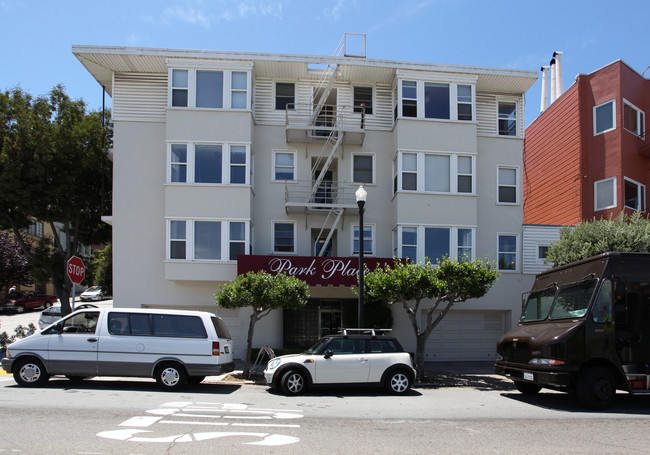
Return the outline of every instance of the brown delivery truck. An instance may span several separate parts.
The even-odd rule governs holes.
[[[574,393],[584,406],[594,409],[604,409],[613,402],[616,390],[623,390],[635,395],[650,394],[650,253],[629,253],[609,252],[587,259],[552,269],[538,275],[531,291],[525,295],[522,313],[518,324],[497,341],[497,351],[500,357],[495,364],[495,373],[511,378],[519,392],[526,394],[536,394],[542,387]]]

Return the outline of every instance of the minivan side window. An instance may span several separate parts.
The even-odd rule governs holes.
[[[64,320],[62,332],[65,333],[76,333],[93,334],[95,331],[99,316],[99,312],[82,312]]]
[[[110,334],[117,335],[148,336],[190,338],[207,338],[207,334],[201,318],[197,316],[158,314],[126,313],[111,312],[108,317],[108,329]]]

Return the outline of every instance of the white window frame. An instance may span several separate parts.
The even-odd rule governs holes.
[[[497,173],[496,180],[497,178],[496,199],[497,205],[509,205],[513,206],[520,205],[520,172],[518,166],[497,165]],[[515,183],[514,187],[515,191],[515,202],[500,201],[500,187],[507,187],[511,189],[512,185],[502,184],[500,181],[500,169],[515,170]]]
[[[293,255],[297,254],[297,225],[296,221],[288,220],[273,220],[271,227],[271,239],[272,245],[271,249],[273,252],[273,254],[282,255]],[[276,224],[287,224],[293,226],[293,240],[292,251],[289,252],[276,250],[276,241],[275,243],[276,236],[276,232],[275,228]]]
[[[244,223],[245,232],[244,249],[246,253],[250,248],[250,219],[232,219],[200,218],[166,217],[166,260],[170,262],[185,263],[193,263],[197,262],[206,263],[236,263],[236,259],[230,260],[230,244],[232,240],[230,238],[230,223]],[[195,222],[211,222],[220,223],[220,232],[221,230],[220,259],[195,259]],[[185,259],[171,259],[171,240],[179,241],[184,239],[171,239],[171,221],[185,222],[186,237],[185,238]],[[235,241],[241,242],[239,239]]]
[[[617,207],[617,179],[616,176],[604,179],[594,182],[594,211],[597,211],[609,209]],[[613,204],[607,206],[599,207],[598,204],[598,189],[599,185],[609,181],[613,181],[612,188],[612,196]]]
[[[535,262],[538,264],[544,264],[545,258],[540,256],[540,249],[542,248],[546,248],[548,254],[548,250],[549,250],[551,245],[549,244],[544,244],[538,243],[536,244],[535,245]]]
[[[607,101],[593,107],[593,126],[594,136],[596,136],[616,129],[616,99],[612,99]],[[606,106],[604,105],[611,104],[612,114],[612,126],[608,128],[601,131],[597,131],[597,110],[601,107]]]
[[[173,141],[167,141],[167,150],[166,183],[169,185],[195,185],[206,186],[204,185],[217,186],[250,186],[251,176],[250,178],[251,160],[250,144],[243,143],[213,142],[207,142],[199,141],[195,142],[179,141]],[[217,145],[222,147],[221,151],[222,155],[221,169],[222,181],[218,183],[206,182],[195,183],[195,145]],[[187,145],[186,182],[172,182],[172,165],[179,164],[171,161],[172,157],[171,149],[173,145]],[[231,146],[240,146],[246,148],[246,165],[231,163]],[[231,171],[231,167],[245,167],[245,179],[244,183],[230,183]]]
[[[458,240],[458,230],[465,229],[471,231],[471,256],[468,260],[474,260],[476,256],[476,226],[450,225],[415,225],[406,224],[402,225],[397,225],[394,230],[394,241],[396,245],[396,257],[403,258],[402,232],[404,228],[416,228],[416,262],[423,263],[425,259],[425,248],[426,228],[432,228],[447,229],[449,232],[449,257],[452,259],[459,259],[458,253],[460,246]],[[436,258],[429,258],[435,266]],[[462,248],[468,248],[463,245]]]
[[[252,78],[250,69],[228,69],[207,67],[195,68],[171,67],[168,70],[168,107],[171,109],[188,109],[211,110],[251,110],[251,86]],[[197,93],[196,84],[197,71],[211,71],[223,73],[222,99],[222,107],[196,107],[196,97]],[[246,73],[246,103],[244,108],[232,108],[232,92],[242,92],[245,90],[237,89],[232,90],[232,72],[242,73]],[[172,75],[174,70],[181,71],[187,71],[188,77],[188,87],[173,87]],[[175,88],[176,90],[183,89],[187,89],[187,106],[172,106],[172,93]]]
[[[448,195],[452,195],[471,196],[476,195],[476,155],[469,153],[434,151],[420,151],[402,150],[397,152],[397,158],[396,162],[397,192],[418,193]],[[449,176],[450,184],[449,191],[438,191],[426,190],[426,157],[434,155],[449,157]],[[472,182],[472,192],[458,192],[458,177],[471,175],[459,172],[458,168],[458,157],[470,157],[472,170],[471,176]],[[403,173],[416,174],[416,190],[403,190]],[[416,170],[403,170],[403,156],[406,154],[416,154]]]
[[[497,97],[496,124],[497,128],[496,135],[501,138],[518,138],[520,135],[520,107],[518,98],[501,97]],[[499,105],[503,103],[504,104],[515,104],[515,112],[514,116],[515,126],[515,135],[505,135],[500,134],[500,130],[499,123],[502,120],[512,120],[512,117],[502,117],[499,111]]]
[[[411,119],[415,118],[424,120],[435,121],[448,121],[466,123],[475,121],[476,117],[476,88],[474,83],[468,82],[453,82],[435,79],[427,80],[416,80],[408,78],[398,80],[398,95],[397,99],[398,107],[398,113],[397,118]],[[448,86],[449,92],[449,118],[432,118],[426,117],[425,90],[426,84],[439,84]],[[416,100],[416,117],[403,116],[403,99]],[[458,117],[458,104],[471,104],[471,110],[472,120],[460,120]],[[416,98],[403,98],[403,82],[415,82],[416,86]],[[458,86],[467,86],[471,87],[471,101],[468,103],[466,101],[460,102],[458,98]]]
[[[294,149],[273,149],[273,164],[271,167],[272,176],[271,174],[271,181],[274,182],[288,183],[297,181],[297,151]],[[291,155],[293,160],[293,166],[278,166],[276,163],[276,156],[279,154],[284,154]],[[292,169],[293,177],[292,179],[276,179],[276,171],[281,168],[284,169]]]
[[[376,109],[376,88],[371,85],[358,85],[354,84],[352,88],[352,102],[353,112],[360,114],[362,113],[355,110],[361,107],[354,104],[356,100],[355,97],[355,89],[360,88],[371,89],[371,103],[372,103],[371,107],[372,111],[371,113],[365,112],[365,115],[369,117],[375,115]]]
[[[376,155],[373,153],[353,153],[351,161],[351,173],[350,182],[368,185],[374,185],[376,181]],[[371,178],[371,182],[360,182],[355,180],[355,157],[370,157],[372,161],[372,168],[371,172],[372,174]]]
[[[520,261],[521,251],[520,253],[521,248],[519,240],[519,234],[510,232],[497,232],[497,242],[496,246],[497,256],[496,262],[498,271],[505,273],[519,273],[520,268],[521,259]],[[515,269],[501,269],[499,263],[499,259],[501,254],[513,254],[512,252],[500,251],[499,245],[501,237],[515,237]]]
[[[642,212],[646,212],[646,187],[645,185],[630,178],[624,176],[623,199],[623,203],[626,208],[637,211]],[[629,182],[637,186],[637,207],[631,207],[626,204],[625,182]]]
[[[376,251],[375,247],[376,243],[375,239],[376,225],[374,224],[368,224],[364,223],[364,232],[369,229],[370,231],[370,239],[364,233],[364,243],[370,241],[370,251],[366,251],[364,248],[364,255],[375,255]],[[358,256],[359,252],[354,249],[355,242],[359,241],[358,235],[359,229],[359,224],[352,224],[351,235],[351,247],[350,251],[352,256]]]
[[[633,104],[625,99],[623,99],[623,114],[622,116],[624,129],[638,137],[644,138],[645,134],[645,112],[638,108]],[[636,118],[638,131],[633,131],[625,127],[625,107],[627,106],[635,111],[636,111]]]

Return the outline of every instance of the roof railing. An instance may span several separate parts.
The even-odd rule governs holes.
[[[340,328],[338,332],[345,336],[349,335],[348,331],[349,332],[355,332],[357,334],[369,334],[373,336],[381,335],[385,332],[389,332],[393,330],[391,329],[367,328]],[[351,333],[349,334],[355,334]]]

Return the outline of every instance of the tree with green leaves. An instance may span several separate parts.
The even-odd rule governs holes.
[[[110,227],[101,222],[101,215],[109,212],[112,166],[106,151],[111,146],[112,130],[105,122],[105,112],[87,112],[83,100],[73,101],[66,95],[62,86],[56,86],[48,95],[35,98],[18,88],[0,93],[0,228],[12,231],[34,269],[33,276],[39,275],[51,279],[55,293],[61,302],[63,314],[70,313],[69,297],[72,285],[65,273],[67,260],[78,252],[80,245],[102,243],[110,238]],[[27,227],[32,219],[49,224],[53,234],[30,250],[22,239],[21,230]]]
[[[104,249],[94,254],[91,263],[91,267],[93,274],[93,284],[100,287],[105,295],[113,295],[112,280],[112,244],[108,243]]]
[[[434,265],[427,259],[422,263],[395,261],[393,265],[387,264],[367,273],[364,278],[365,295],[368,299],[381,301],[391,304],[401,304],[408,316],[416,338],[416,368],[419,380],[424,379],[424,353],[426,341],[431,333],[443,319],[454,304],[468,300],[483,297],[493,285],[500,275],[495,265],[487,260],[454,260],[447,258]],[[422,309],[425,313],[426,323],[421,326],[419,316]]]
[[[622,212],[615,218],[595,220],[581,223],[575,226],[563,226],[560,233],[560,240],[552,244],[549,249],[545,261],[554,266],[559,266],[610,251],[631,252],[650,252],[650,221],[638,212],[634,212],[631,216]]]
[[[250,317],[246,352],[243,373],[244,378],[250,377],[250,367],[255,323],[275,309],[283,308],[292,309],[299,309],[305,306],[309,297],[309,286],[303,281],[293,276],[289,276],[283,273],[276,275],[272,275],[264,271],[259,271],[238,275],[235,280],[221,286],[215,297],[216,302],[219,307],[230,309],[238,309],[252,306],[252,313]]]
[[[5,294],[5,289],[8,290],[13,285],[28,285],[32,283],[30,272],[31,269],[27,258],[21,247],[15,240],[13,235],[6,232],[0,231],[0,297]],[[27,239],[23,239],[24,243],[31,249],[31,244]]]

